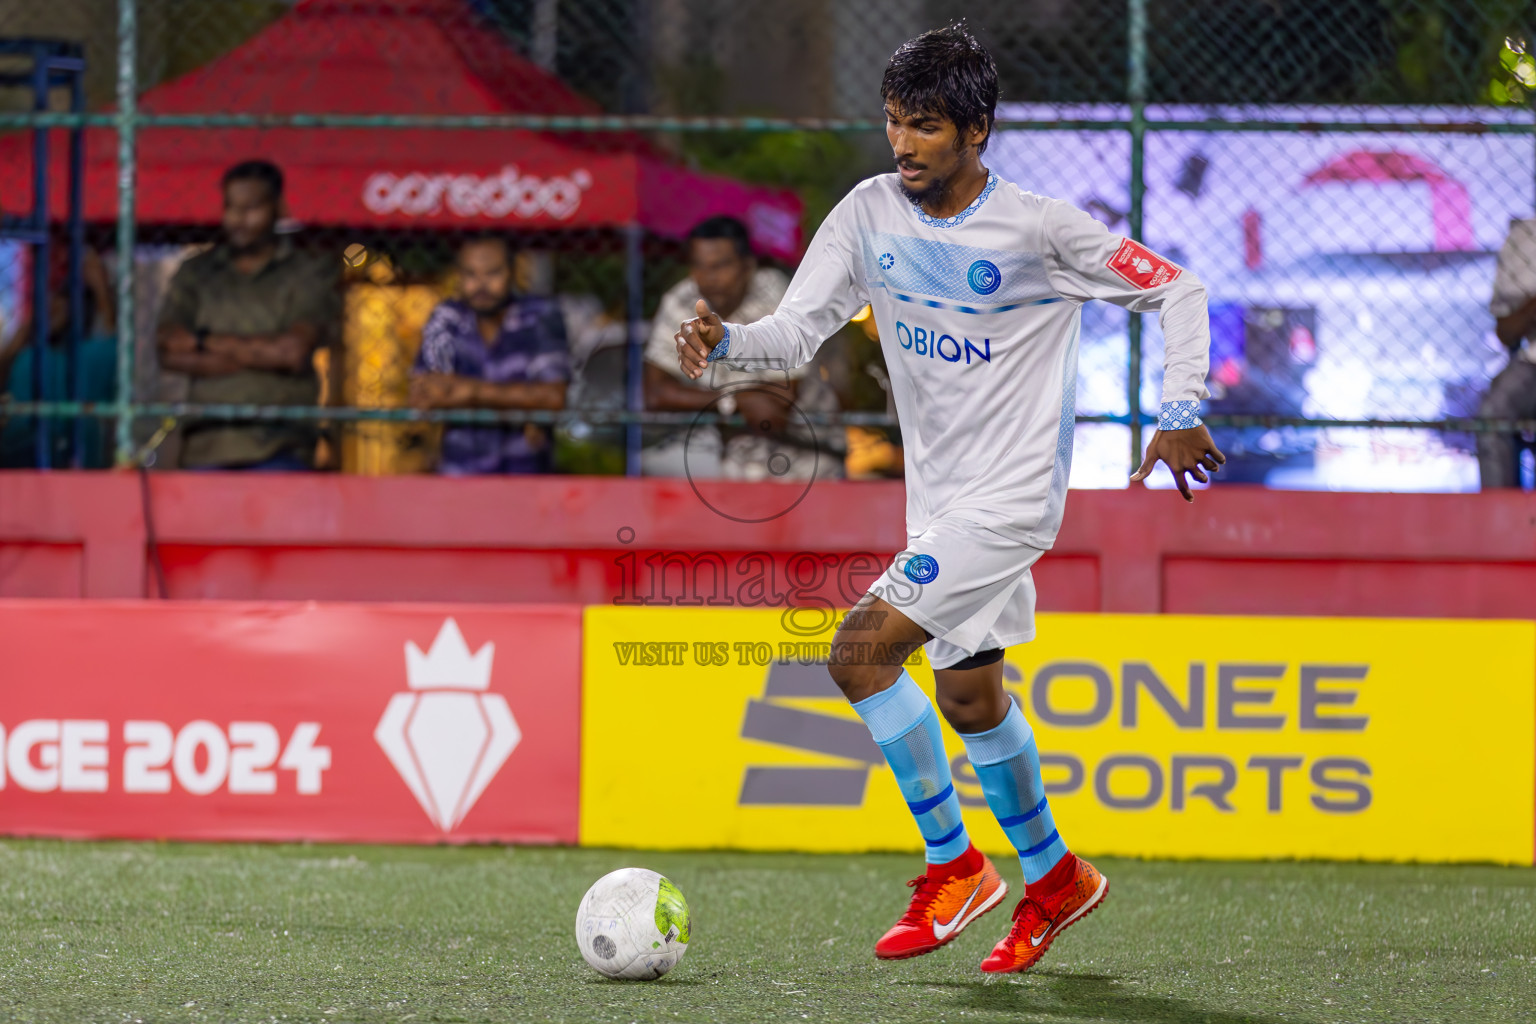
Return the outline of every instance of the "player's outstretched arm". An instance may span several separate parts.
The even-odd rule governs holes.
[[[1141,467],[1130,476],[1132,481],[1144,480],[1159,460],[1168,465],[1186,502],[1194,500],[1185,473],[1205,484],[1225,460],[1197,416],[1199,401],[1209,396],[1204,383],[1209,361],[1209,325],[1207,292],[1196,276],[1136,241],[1113,234],[1086,213],[1058,199],[1046,205],[1046,234],[1055,262],[1051,270],[1051,283],[1065,298],[1109,300],[1134,312],[1159,311],[1165,344],[1164,380],[1160,421],[1164,428],[1154,434]]]
[[[868,300],[867,289],[858,270],[859,263],[848,240],[856,226],[852,209],[858,188],[826,216],[774,312],[751,323],[724,323],[702,300],[696,304],[697,316],[684,322],[675,336],[681,370],[691,379],[700,379],[710,360],[726,361],[735,368],[749,371],[786,370],[809,363],[825,339],[836,333]]]
[[[708,356],[725,337],[724,325],[718,315],[709,309],[708,305],[701,297],[696,304],[696,317],[684,322],[675,336],[681,370],[691,379],[699,379],[708,365]]]
[[[1130,477],[1132,482],[1142,481],[1149,475],[1158,461],[1164,462],[1171,471],[1180,493],[1188,503],[1194,500],[1185,473],[1192,474],[1200,483],[1210,483],[1206,472],[1215,473],[1226,460],[1224,455],[1217,449],[1207,428],[1203,424],[1186,429],[1156,431],[1147,447],[1144,462]]]

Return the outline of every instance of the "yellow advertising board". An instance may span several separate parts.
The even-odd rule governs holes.
[[[1092,853],[1157,857],[1362,859],[1388,861],[1532,863],[1536,716],[1536,623],[1518,622],[1041,614],[1037,641],[1008,650],[1005,683],[1035,730],[1056,823],[1072,848]],[[831,682],[824,664],[831,627],[815,632],[815,609],[787,620],[782,609],[604,608],[588,608],[584,628],[581,840],[586,845],[812,851],[921,850],[921,840],[878,748]],[[987,808],[959,738],[945,727],[945,744],[971,836],[989,853],[1011,850]],[[909,666],[916,681],[932,694],[933,674],[926,663]]]

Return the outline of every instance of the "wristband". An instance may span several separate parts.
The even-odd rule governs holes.
[[[719,413],[722,417],[728,417],[734,415],[737,410],[737,404],[734,394],[728,392],[721,395],[716,402],[716,406]]]
[[[1158,423],[1158,430],[1178,430],[1189,429],[1202,425],[1202,421],[1199,415],[1199,402],[1194,400],[1162,402]]]
[[[208,351],[207,346],[207,342],[211,332],[208,327],[198,327],[195,332],[195,351],[200,354],[204,354]]]
[[[713,348],[706,358],[706,362],[715,362],[725,357],[729,352],[731,337],[729,325],[723,323],[724,336],[721,342]]]

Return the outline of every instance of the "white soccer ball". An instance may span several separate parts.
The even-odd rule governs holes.
[[[581,953],[589,965],[609,978],[653,980],[669,972],[685,954],[690,935],[690,920],[685,900],[676,886],[662,875],[644,868],[624,868],[603,876],[586,892],[576,914],[576,936]]]

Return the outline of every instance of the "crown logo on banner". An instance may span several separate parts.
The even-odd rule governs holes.
[[[405,643],[407,682],[411,690],[448,689],[485,691],[489,688],[495,645],[489,641],[472,654],[455,620],[450,617],[445,620],[429,650],[425,655],[412,640]]]
[[[522,733],[503,695],[489,692],[495,645],[489,641],[472,653],[454,618],[446,618],[427,653],[410,640],[404,643],[408,691],[394,694],[375,730],[374,737],[432,822],[446,834],[460,824],[520,742]]]

